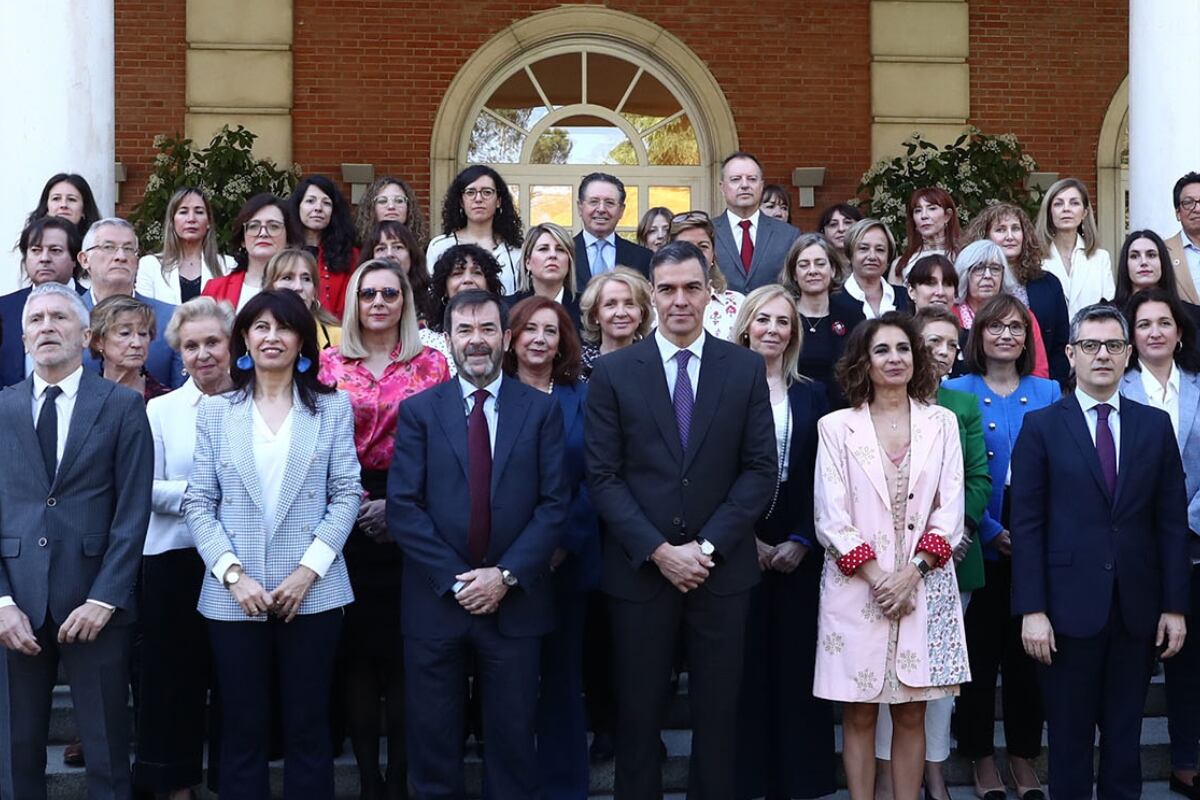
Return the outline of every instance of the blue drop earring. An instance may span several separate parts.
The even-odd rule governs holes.
[[[296,364],[296,370],[301,373],[306,373],[312,367],[312,361],[304,355],[301,355]]]
[[[235,363],[240,370],[247,371],[251,370],[253,367],[253,361],[247,352],[239,356]]]

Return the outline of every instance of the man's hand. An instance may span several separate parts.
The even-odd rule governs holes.
[[[1006,528],[1000,532],[993,540],[993,545],[1000,554],[1011,557],[1012,553],[1012,545],[1011,534]]]
[[[364,500],[360,508],[357,519],[357,523],[361,531],[368,537],[377,542],[385,542],[390,540],[387,534],[386,517],[386,500],[379,499],[377,500]]]
[[[1043,613],[1031,613],[1023,616],[1021,634],[1023,646],[1028,655],[1044,665],[1050,665],[1052,660],[1052,654],[1056,652],[1056,647],[1053,629],[1047,615]]]
[[[551,557],[550,564],[550,568],[551,572],[556,571],[566,559],[568,555],[568,551],[561,547],[557,547],[554,551]]]
[[[248,617],[254,617],[266,613],[272,609],[275,604],[274,596],[254,579],[243,572],[237,583],[227,587],[232,596]]]
[[[0,607],[0,646],[30,656],[36,656],[42,651],[35,637],[28,618],[16,605]]]
[[[712,558],[703,554],[700,549],[700,545],[695,542],[690,542],[679,546],[663,543],[651,554],[651,559],[667,579],[681,592],[686,592],[699,587],[707,578],[711,569],[716,566]]]
[[[1186,622],[1184,614],[1172,613],[1162,613],[1158,623],[1156,642],[1156,646],[1161,647],[1165,642],[1167,646],[1160,656],[1163,659],[1171,658],[1180,652],[1184,644],[1186,636]]]
[[[970,548],[972,541],[970,534],[964,532],[959,544],[955,548],[953,552],[953,560],[956,565],[962,562]]]
[[[455,580],[465,582],[466,586],[456,595],[456,599],[465,610],[474,615],[494,614],[509,588],[504,583],[500,569],[495,567],[472,570],[455,576]]]
[[[770,568],[784,574],[790,574],[798,567],[809,551],[808,547],[798,542],[788,540],[777,546],[770,563]]]
[[[770,545],[755,537],[757,559],[760,570],[764,572],[769,571],[772,567],[772,563],[776,550],[775,546]]]
[[[306,566],[300,565],[286,578],[281,582],[271,594],[274,600],[271,609],[272,613],[288,622],[294,619],[303,600],[318,576],[313,570]]]
[[[57,639],[59,643],[93,642],[111,618],[114,612],[99,605],[86,601],[71,612],[59,628]]]

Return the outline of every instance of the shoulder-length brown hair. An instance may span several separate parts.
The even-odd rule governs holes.
[[[874,386],[870,379],[871,343],[877,332],[884,327],[899,327],[909,341],[913,364],[913,375],[906,388],[908,396],[918,403],[927,404],[929,398],[935,394],[939,384],[937,372],[911,317],[896,311],[889,311],[877,319],[870,319],[855,326],[846,343],[844,353],[835,368],[835,376],[848,402],[849,407],[857,407],[874,400]]]
[[[918,189],[912,193],[906,206],[906,247],[895,267],[894,278],[897,282],[901,281],[904,269],[912,257],[924,248],[925,244],[916,226],[914,219],[914,210],[919,202],[923,201],[943,208],[947,216],[947,222],[944,231],[944,250],[952,260],[956,255],[961,232],[957,206],[952,196],[945,189],[935,186]]]
[[[515,304],[509,312],[509,329],[512,333],[511,345],[504,355],[504,371],[514,377],[517,373],[516,341],[534,314],[544,309],[551,309],[557,317],[559,340],[551,378],[557,384],[573,384],[578,380],[581,370],[581,344],[573,322],[561,304],[548,298],[533,295]]]
[[[1030,312],[1022,302],[1011,294],[1001,293],[985,303],[975,316],[968,338],[964,353],[964,368],[970,374],[987,375],[987,358],[984,351],[983,336],[987,326],[1014,313],[1020,317],[1026,328],[1025,346],[1016,360],[1016,369],[1020,378],[1032,374],[1034,365],[1032,323]]]
[[[1032,221],[1024,210],[1017,206],[1009,203],[995,203],[984,208],[973,218],[968,227],[966,237],[968,241],[989,239],[991,228],[1006,218],[1016,219],[1022,229],[1023,243],[1020,255],[1016,262],[1009,264],[1016,280],[1023,285],[1041,278],[1044,274],[1041,264],[1046,255],[1041,239]]]

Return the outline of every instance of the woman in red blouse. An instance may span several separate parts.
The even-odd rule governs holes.
[[[412,289],[400,266],[383,259],[365,262],[349,279],[341,345],[321,352],[320,380],[349,394],[355,418],[355,441],[366,498],[343,552],[357,602],[347,607],[342,640],[344,670],[343,685],[347,727],[360,772],[363,797],[404,796],[406,776],[403,705],[403,663],[400,630],[401,553],[388,537],[384,516],[387,470],[392,458],[399,404],[405,399],[450,378],[445,357],[421,343]],[[385,698],[388,739],[387,779],[379,770],[379,697]]]
[[[300,235],[288,213],[287,204],[273,195],[264,193],[253,196],[245,203],[233,223],[230,241],[239,245],[235,255],[236,267],[230,274],[210,279],[202,288],[202,295],[226,302],[236,310],[240,310],[245,303],[262,290],[267,262],[279,251],[298,242]]]
[[[322,175],[311,175],[301,180],[292,193],[288,202],[289,214],[303,233],[304,247],[316,257],[320,275],[320,291],[319,300],[322,306],[340,320],[343,314],[348,281],[359,260],[359,249],[354,246],[356,235],[349,205],[333,181]]]

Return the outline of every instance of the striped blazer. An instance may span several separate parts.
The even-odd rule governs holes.
[[[271,591],[296,569],[314,538],[318,538],[339,554],[324,576],[316,580],[299,608],[299,614],[313,614],[346,605],[354,600],[341,549],[357,517],[361,502],[360,470],[355,450],[353,414],[347,394],[340,392],[317,396],[317,414],[310,413],[296,396],[293,407],[292,440],[274,521],[263,519],[262,489],[254,459],[252,443],[252,400],[236,401],[237,395],[203,398],[198,412],[195,460],[182,510],[208,571],[197,605],[201,614],[212,620],[243,621],[248,619],[229,591],[210,572],[224,553],[233,552],[241,562],[244,572]],[[266,614],[254,619],[265,622]]]

